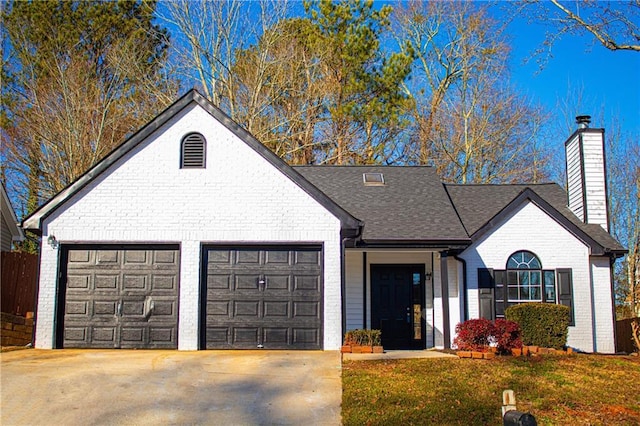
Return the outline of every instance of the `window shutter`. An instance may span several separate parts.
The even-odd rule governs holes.
[[[181,149],[181,168],[205,168],[205,154],[206,146],[204,137],[197,133],[191,133],[183,138]]]
[[[572,277],[572,269],[557,269],[558,287],[558,303],[570,307],[570,325],[575,326],[574,310],[573,306]]]
[[[507,302],[507,290],[506,277],[507,275],[505,270],[494,270],[495,296],[495,313],[496,317],[504,318],[505,314],[505,309],[508,307]]]
[[[495,304],[494,297],[494,289],[493,270],[485,268],[478,268],[478,280],[479,302],[479,308],[480,318],[483,318],[491,320],[495,319],[494,304]]]

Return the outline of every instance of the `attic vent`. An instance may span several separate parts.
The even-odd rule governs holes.
[[[363,181],[365,186],[384,186],[385,184],[384,178],[382,173],[363,173]]]
[[[183,138],[181,145],[181,168],[205,168],[206,141],[202,135],[198,133],[190,133]]]

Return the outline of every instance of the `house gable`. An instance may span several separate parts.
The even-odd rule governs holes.
[[[344,210],[268,149],[195,90],[191,90],[149,123],[129,138],[102,160],[66,188],[57,194],[22,222],[26,230],[41,231],[42,220],[51,214],[103,173],[108,173],[115,166],[123,163],[122,159],[135,150],[156,132],[163,132],[176,121],[176,117],[182,115],[196,105],[211,116],[227,131],[234,135],[247,146],[264,158],[266,162],[276,169],[303,190],[340,220],[341,226],[345,236],[356,236],[361,226],[360,222]],[[198,126],[193,129],[197,130]]]

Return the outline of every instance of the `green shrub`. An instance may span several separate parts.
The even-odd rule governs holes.
[[[525,304],[513,305],[505,310],[505,315],[506,319],[516,322],[520,325],[522,336],[522,341],[524,345],[529,345],[562,349],[566,344],[570,319],[570,310],[568,306],[544,303],[523,303]]]

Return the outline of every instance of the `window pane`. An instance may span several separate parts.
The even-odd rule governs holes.
[[[532,285],[534,285],[539,286],[541,282],[541,272],[539,271],[531,271],[530,274],[530,281]]]
[[[510,301],[513,300],[518,300],[518,287],[516,286],[509,286],[508,291],[508,298]]]
[[[531,299],[529,300],[541,301],[541,288],[539,287],[532,287],[531,290]]]
[[[545,297],[545,301],[552,303],[556,303],[556,299],[555,276],[555,271],[544,271],[544,275]]]
[[[508,271],[507,274],[507,281],[508,285],[517,285],[518,283],[518,275],[517,271]]]
[[[420,285],[420,281],[421,275],[420,273],[413,273],[413,285],[415,286]]]
[[[522,286],[528,286],[530,282],[529,279],[530,273],[527,271],[520,271],[519,274],[519,284]]]
[[[529,291],[529,287],[520,287],[520,300],[529,300],[530,298]]]

